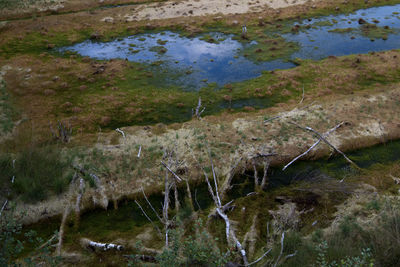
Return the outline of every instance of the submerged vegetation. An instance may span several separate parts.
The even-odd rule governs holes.
[[[381,39],[385,40],[387,39],[389,34],[393,34],[397,32],[396,31],[387,26],[381,27],[383,26],[378,26],[374,24],[363,24],[361,27],[356,29],[352,28],[340,28],[332,30],[329,31],[331,32],[340,33],[344,33],[361,34],[359,35],[372,39],[370,40],[377,39]]]

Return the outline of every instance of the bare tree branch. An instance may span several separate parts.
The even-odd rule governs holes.
[[[196,116],[200,121],[201,118],[201,114],[204,112],[205,108],[205,106],[200,112],[200,110],[202,106],[201,96],[200,98],[199,96],[198,103],[198,104],[194,111],[193,110],[192,108],[192,116]]]
[[[0,217],[2,213],[8,203],[8,199],[6,199],[0,211]]]
[[[164,222],[163,221],[154,208],[148,199],[144,191],[143,187],[141,187],[141,190],[144,197],[146,201],[154,213],[160,221],[160,222]]]
[[[157,230],[161,237],[162,235],[162,234],[160,230],[150,218],[143,209],[139,203],[135,200],[135,202],[139,207],[144,215],[150,222],[156,230]]]
[[[286,164],[282,170],[284,170],[287,168],[296,161],[307,154],[319,144],[323,139],[322,138],[318,138],[320,139],[314,143],[311,147],[304,152],[293,159],[287,164]],[[326,139],[325,138],[327,137],[334,131],[341,127],[344,123],[345,122],[341,122],[331,129],[320,136],[323,137],[325,139],[324,142],[326,142]],[[310,130],[301,126],[296,123],[292,122],[294,124],[298,127],[304,130]]]
[[[325,137],[318,132],[312,128],[307,126],[308,127],[303,127],[294,122],[291,122],[291,123],[304,130],[313,132],[315,134],[323,141],[333,149],[340,154],[351,164],[358,169],[360,169],[356,163],[355,163],[351,160],[341,151],[333,145],[328,141],[327,141]]]
[[[284,246],[284,242],[285,232],[282,232],[281,240],[280,244],[281,242],[281,248],[280,253],[276,260],[274,265],[272,266],[275,267],[277,266],[279,262],[281,257],[282,257]]]
[[[161,163],[168,171],[172,173],[175,178],[180,182],[182,181],[182,178],[181,178],[173,171],[166,165],[168,164],[165,164],[162,160]]]
[[[61,255],[62,246],[64,237],[64,230],[67,218],[70,212],[70,205],[67,205],[65,209],[63,214],[61,223],[60,228],[58,234],[58,243],[56,249],[56,255]]]
[[[117,132],[121,133],[121,134],[125,140],[126,137],[124,131],[123,131],[119,128],[116,129]]]

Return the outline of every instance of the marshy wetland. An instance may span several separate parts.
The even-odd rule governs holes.
[[[398,1],[240,1],[124,1],[21,1],[11,3],[0,0],[0,176],[1,264],[22,263],[89,266],[327,266],[398,266],[400,247],[399,200],[400,188],[400,6]]]

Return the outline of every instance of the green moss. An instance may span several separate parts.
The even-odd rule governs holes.
[[[336,28],[338,29],[329,30],[329,32],[338,33],[346,33],[353,32],[356,30],[353,28]]]
[[[221,41],[217,39],[213,36],[209,34],[203,34],[199,39],[207,42],[212,43],[218,44]]]
[[[384,27],[378,26],[374,24],[364,24],[357,28],[340,28],[331,30],[328,32],[341,33],[351,33],[358,34],[364,37],[366,37],[372,39],[382,39],[386,40],[387,39],[389,34],[394,34],[398,32],[399,31],[390,28],[386,26]]]
[[[165,40],[158,39],[157,42],[159,45],[164,45],[169,41]]]
[[[268,37],[258,39],[258,40],[256,45],[247,46],[244,50],[239,53],[245,56],[252,60],[257,61],[269,61],[277,59],[281,59],[284,60],[289,58],[293,53],[299,49],[299,45],[294,42],[287,42],[284,38],[277,35],[272,36]]]
[[[154,46],[150,48],[149,47],[149,51],[155,52],[159,54],[163,54],[167,52],[167,49],[165,47],[161,46]]]
[[[331,21],[325,20],[321,21],[320,21],[310,24],[313,26],[321,27],[326,26],[332,26],[335,24]]]
[[[17,37],[5,44],[0,47],[3,57],[10,58],[18,54],[39,54],[45,52],[53,51],[55,47],[60,47],[70,45],[74,42],[69,40],[69,36],[74,36],[74,41],[77,42],[83,41],[86,39],[90,38],[91,32],[90,30],[82,30],[80,31],[49,32],[47,35],[43,36],[38,32],[33,32],[28,34],[23,38]]]

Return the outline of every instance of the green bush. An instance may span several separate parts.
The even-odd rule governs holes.
[[[15,220],[15,215],[14,213],[15,209],[12,203],[8,203],[12,208],[8,211],[3,212],[0,218],[0,266],[56,266],[60,262],[60,258],[52,255],[50,249],[54,241],[50,241],[44,242],[44,240],[37,236],[36,232],[30,231],[22,235],[21,233],[22,225]],[[24,249],[24,245],[29,244],[37,249],[31,254],[26,256],[22,259],[19,259],[20,254]],[[25,264],[22,265],[22,260]]]
[[[318,253],[318,257],[315,264],[312,266],[325,267],[363,267],[374,266],[374,261],[372,257],[371,250],[368,248],[361,251],[361,256],[347,257],[339,260],[338,262],[334,261],[328,262],[327,258],[326,257],[328,249],[328,245],[326,241],[323,241],[323,242],[319,244],[316,248],[316,249]]]

